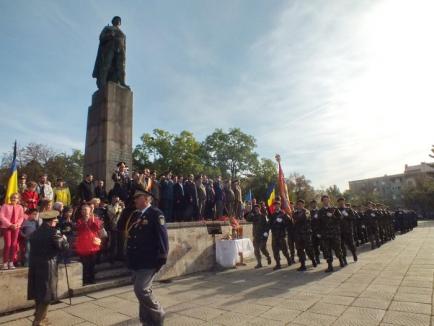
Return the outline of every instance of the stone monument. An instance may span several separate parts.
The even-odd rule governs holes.
[[[106,26],[100,34],[100,42],[92,76],[96,79],[98,90],[92,95],[92,103],[88,110],[85,156],[84,161],[84,174],[92,174],[97,179],[105,181],[107,191],[112,188],[113,182],[111,176],[118,162],[123,161],[131,168],[132,162],[132,125],[133,103],[133,94],[130,89],[125,83],[125,34],[120,30],[121,18],[116,16],[112,21],[113,26]]]

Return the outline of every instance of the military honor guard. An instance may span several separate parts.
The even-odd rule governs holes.
[[[306,254],[312,262],[313,267],[316,267],[317,265],[314,254],[312,243],[312,236],[311,219],[310,212],[304,206],[306,201],[299,199],[296,203],[296,209],[293,214],[294,236],[295,244],[297,252],[298,257],[301,264],[297,271],[304,271],[307,269],[305,264],[306,258]]]
[[[340,228],[341,232],[341,242],[342,256],[344,264],[347,265],[347,252],[346,248],[348,247],[352,254],[355,263],[358,259],[356,252],[356,247],[354,241],[354,224],[356,217],[355,213],[350,207],[346,207],[345,198],[341,197],[337,201],[338,205],[338,209],[342,216]]]
[[[333,272],[333,257],[332,250],[334,251],[336,256],[339,260],[341,268],[345,266],[342,256],[341,243],[341,236],[340,227],[342,216],[339,210],[334,207],[330,206],[330,199],[328,195],[324,195],[320,198],[323,206],[318,212],[320,223],[320,235],[323,245],[324,255],[329,267],[324,272]]]
[[[269,225],[269,230],[271,230],[272,236],[272,246],[273,254],[276,264],[274,270],[281,269],[280,258],[280,250],[286,258],[288,263],[288,266],[291,265],[291,262],[286,241],[286,233],[288,226],[290,222],[290,218],[285,212],[281,210],[281,202],[276,200],[273,205],[274,205],[274,213],[270,216]]]
[[[311,226],[312,230],[312,243],[315,259],[317,264],[320,264],[320,253],[322,249],[321,241],[320,236],[320,226],[318,212],[317,204],[316,200],[312,200],[310,203]]]
[[[271,263],[271,258],[266,246],[269,234],[267,217],[261,212],[261,208],[257,203],[253,207],[253,211],[246,215],[246,220],[253,223],[253,241],[254,251],[255,257],[257,261],[255,268],[262,268],[261,256],[261,252],[266,257],[268,265],[272,264]]]

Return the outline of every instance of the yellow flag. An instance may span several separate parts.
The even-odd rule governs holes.
[[[5,201],[6,204],[10,204],[10,196],[13,194],[18,192],[18,176],[16,158],[16,143],[15,141],[14,150],[13,161],[11,167],[11,174],[9,179],[8,182],[6,194]]]

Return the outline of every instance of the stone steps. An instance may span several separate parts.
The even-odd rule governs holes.
[[[107,262],[102,263],[95,265],[95,279],[96,283],[82,286],[74,288],[72,288],[73,296],[80,296],[99,291],[123,286],[131,284],[131,272],[126,268],[124,263],[116,261],[113,265]]]
[[[72,289],[73,294],[74,298],[76,296],[80,296],[99,291],[128,285],[132,284],[131,283],[131,277],[129,276],[124,276],[122,277],[112,278],[110,279],[98,281],[94,284],[91,284]]]

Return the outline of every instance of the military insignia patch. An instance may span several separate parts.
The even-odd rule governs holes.
[[[148,224],[148,220],[147,219],[143,219],[141,223],[143,225],[147,225]]]
[[[159,217],[159,221],[160,225],[164,225],[165,223],[165,219],[163,215],[160,215]]]

